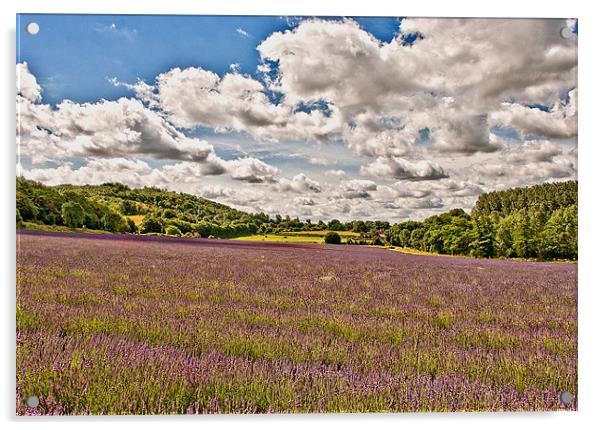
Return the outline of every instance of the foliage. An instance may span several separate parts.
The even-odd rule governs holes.
[[[340,244],[341,242],[341,236],[337,233],[333,231],[329,231],[324,237],[324,242],[328,244]]]
[[[151,217],[161,225],[161,230],[155,222],[151,228],[140,225],[140,232],[145,233],[152,232],[159,233],[172,224],[184,234],[195,233],[203,237],[231,238],[258,234],[277,233],[282,231],[307,232],[319,232],[327,229],[327,224],[322,221],[313,224],[309,219],[303,222],[296,218],[278,215],[271,217],[264,213],[249,214],[200,197],[182,193],[170,192],[150,187],[134,189],[119,183],[107,183],[100,185],[88,185],[80,186],[70,185],[48,186],[19,177],[17,181],[17,207],[23,220],[46,225],[65,225],[60,209],[63,204],[69,202],[79,203],[84,210],[85,221],[81,224],[90,229],[106,229],[112,232],[139,232],[125,219],[118,219],[115,214],[122,217],[139,216]],[[337,220],[332,220],[327,223],[336,231],[354,232],[379,228],[389,228],[389,223],[380,221],[367,221],[343,223]]]
[[[23,223],[23,219],[18,208],[16,210],[16,226],[17,228],[21,228]]]
[[[528,209],[541,208],[546,213],[550,214],[557,209],[567,207],[573,205],[577,205],[578,195],[578,186],[576,181],[567,181],[565,182],[548,183],[527,187],[516,188],[500,191],[486,193],[479,196],[473,210],[473,214],[491,215],[495,212],[504,217],[523,209],[530,210]]]
[[[63,220],[66,225],[73,228],[82,226],[85,220],[85,213],[83,209],[79,203],[70,201],[71,202],[64,203],[61,207],[61,211]]]
[[[107,231],[122,233],[129,232],[130,228],[125,218],[118,214],[113,212],[106,212],[101,219],[102,228]]]
[[[426,252],[454,255],[468,255],[481,258],[499,257],[508,258],[532,258],[545,260],[556,259],[577,260],[577,182],[553,183],[484,194],[480,196],[471,216],[461,209],[454,209],[446,213],[430,217],[421,222],[411,221],[393,225],[387,232],[387,241],[393,245],[415,249]]]
[[[165,230],[165,234],[171,236],[182,236],[182,232],[176,227],[172,225],[168,225]]]
[[[163,230],[163,226],[159,218],[152,215],[147,215],[143,220],[140,227],[140,232],[144,234],[151,233],[161,233]]]
[[[19,177],[17,181],[17,223],[22,226],[31,223],[50,226],[84,227],[89,229],[123,233],[161,233],[171,226],[178,229],[182,235],[199,235],[203,237],[244,238],[288,236],[297,233],[322,235],[325,230],[335,231],[345,238],[347,244],[392,245],[419,250],[424,252],[481,257],[556,259],[577,259],[577,182],[552,183],[483,194],[478,199],[471,215],[460,209],[454,209],[446,213],[430,217],[421,222],[408,221],[391,226],[388,222],[356,220],[344,223],[336,219],[314,223],[280,215],[271,217],[264,213],[249,214],[190,194],[169,192],[155,188],[132,189],[120,183],[81,186],[65,185],[51,187]],[[75,210],[75,219],[67,212],[68,223],[61,210],[66,203],[68,208],[80,207],[83,211],[83,222],[79,208]],[[144,217],[139,230],[128,216]],[[348,233],[362,236],[346,237]],[[303,241],[314,241],[310,238]]]

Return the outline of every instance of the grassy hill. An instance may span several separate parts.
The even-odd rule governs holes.
[[[295,232],[311,233],[310,241],[319,241],[326,230],[345,232],[367,232],[371,230],[382,230],[391,227],[386,221],[356,221],[343,223],[335,219],[325,222],[313,223],[309,220],[301,221],[297,218],[277,215],[272,218],[263,213],[251,214],[190,194],[171,192],[155,188],[133,189],[119,183],[107,183],[100,185],[67,185],[49,186],[19,177],[16,182],[17,188],[17,222],[20,228],[35,228],[49,230],[99,230],[108,232],[154,234],[212,236],[221,238],[252,237],[257,234],[264,236]]]
[[[38,225],[79,228],[125,233],[165,233],[168,229],[175,235],[194,233],[204,236],[229,237],[246,234],[254,234],[263,223],[270,220],[266,214],[249,214],[203,198],[183,193],[170,192],[154,188],[133,189],[118,183],[79,186],[71,185],[48,186],[22,178],[17,178],[17,220],[22,226],[34,228]],[[79,205],[84,214],[82,221],[69,225],[64,216],[64,205],[69,202]]]

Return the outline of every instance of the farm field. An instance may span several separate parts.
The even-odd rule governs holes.
[[[234,238],[231,240],[254,241],[277,242],[306,243],[324,243],[324,237],[328,231],[322,230],[317,231],[293,231],[276,233],[260,234],[251,235]],[[359,233],[348,231],[339,231],[338,233],[344,242],[349,238],[359,237]]]
[[[577,395],[577,265],[411,255],[372,247],[211,240],[28,231],[17,232],[17,319],[16,406],[18,414],[104,414],[439,411],[543,410],[576,409],[578,405],[561,406],[558,393],[566,390]],[[40,396],[40,407],[27,409],[23,400],[30,395]]]

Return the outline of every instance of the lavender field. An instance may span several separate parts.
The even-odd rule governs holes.
[[[17,321],[16,406],[18,414],[108,414],[437,411],[543,410],[576,409],[577,405],[561,406],[558,393],[567,390],[577,395],[577,265],[568,264],[483,260],[412,255],[368,247],[260,243],[148,237],[21,232],[17,233]],[[28,409],[23,400],[30,395],[40,396],[40,407]]]

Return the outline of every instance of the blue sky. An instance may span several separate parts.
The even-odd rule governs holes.
[[[384,17],[178,16],[110,15],[23,15],[17,15],[17,98],[20,133],[17,167],[24,176],[46,183],[96,183],[117,179],[131,186],[156,186],[201,195],[251,212],[263,211],[315,219],[419,219],[457,207],[469,210],[482,192],[549,181],[575,179],[577,174],[577,24],[575,20],[519,19],[448,19]],[[31,36],[24,29],[28,22],[39,23],[39,33]],[[561,37],[561,28],[574,28],[574,37]]]
[[[128,90],[114,86],[107,81],[107,77],[114,77],[123,82],[132,82],[139,78],[150,83],[160,73],[175,67],[201,67],[222,75],[229,71],[232,64],[238,64],[242,73],[256,75],[259,58],[256,46],[272,32],[287,30],[304,18],[287,18],[275,16],[186,16],[88,15],[22,14],[17,17],[19,35],[18,39],[17,62],[27,62],[44,88],[44,101],[53,105],[66,98],[80,103],[94,101],[101,98],[114,99],[132,94]],[[398,30],[400,18],[383,17],[379,18],[355,18],[360,25],[379,39],[389,42]],[[37,22],[42,30],[36,35],[31,37],[25,30],[26,22]],[[326,19],[341,20],[340,16]]]

